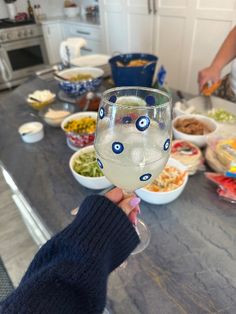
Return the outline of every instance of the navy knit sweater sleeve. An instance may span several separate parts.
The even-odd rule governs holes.
[[[36,255],[23,278],[19,286],[0,306],[0,313],[9,314],[95,314],[102,313],[105,306],[107,281],[109,273],[122,263],[139,243],[139,239],[132,225],[123,211],[104,196],[94,195],[86,198],[81,207],[74,221],[62,231],[47,242],[39,251]]]

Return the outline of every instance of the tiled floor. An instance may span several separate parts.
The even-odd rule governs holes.
[[[17,286],[21,279],[30,262],[35,254],[37,252],[38,248],[34,241],[33,241],[26,228],[20,214],[11,197],[11,192],[9,188],[0,174],[0,254],[14,285]]]

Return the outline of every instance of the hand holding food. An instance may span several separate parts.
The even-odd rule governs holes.
[[[220,79],[221,71],[217,68],[213,66],[212,66],[205,68],[201,70],[198,74],[199,91],[200,90],[201,92],[203,88],[206,83],[210,81],[214,83],[219,81]]]

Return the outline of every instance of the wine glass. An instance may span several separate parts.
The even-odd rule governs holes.
[[[97,156],[97,161],[105,176],[115,185],[122,189],[127,196],[129,194],[153,181],[158,176],[165,166],[169,157],[171,141],[171,97],[166,93],[156,89],[140,87],[122,87],[110,89],[104,92],[99,108],[96,133],[95,143],[94,143]],[[140,238],[140,243],[132,254],[142,252],[148,245],[150,241],[150,234],[149,230],[143,221],[138,219],[136,230]]]

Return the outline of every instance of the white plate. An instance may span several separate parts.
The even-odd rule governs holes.
[[[107,64],[110,57],[109,55],[97,54],[93,55],[82,56],[77,58],[72,59],[71,62],[72,65],[80,67],[97,67],[102,66]]]
[[[218,97],[212,96],[211,95],[211,99],[213,108],[219,109],[222,108],[231,113],[235,115],[236,115],[236,104],[227,100]],[[191,107],[195,108],[194,112],[192,113],[197,113],[204,114],[207,112],[205,108],[205,106],[204,97],[200,96],[198,96],[188,100],[188,105]],[[181,115],[186,114],[184,110],[174,108],[176,109],[174,109],[177,116]]]

